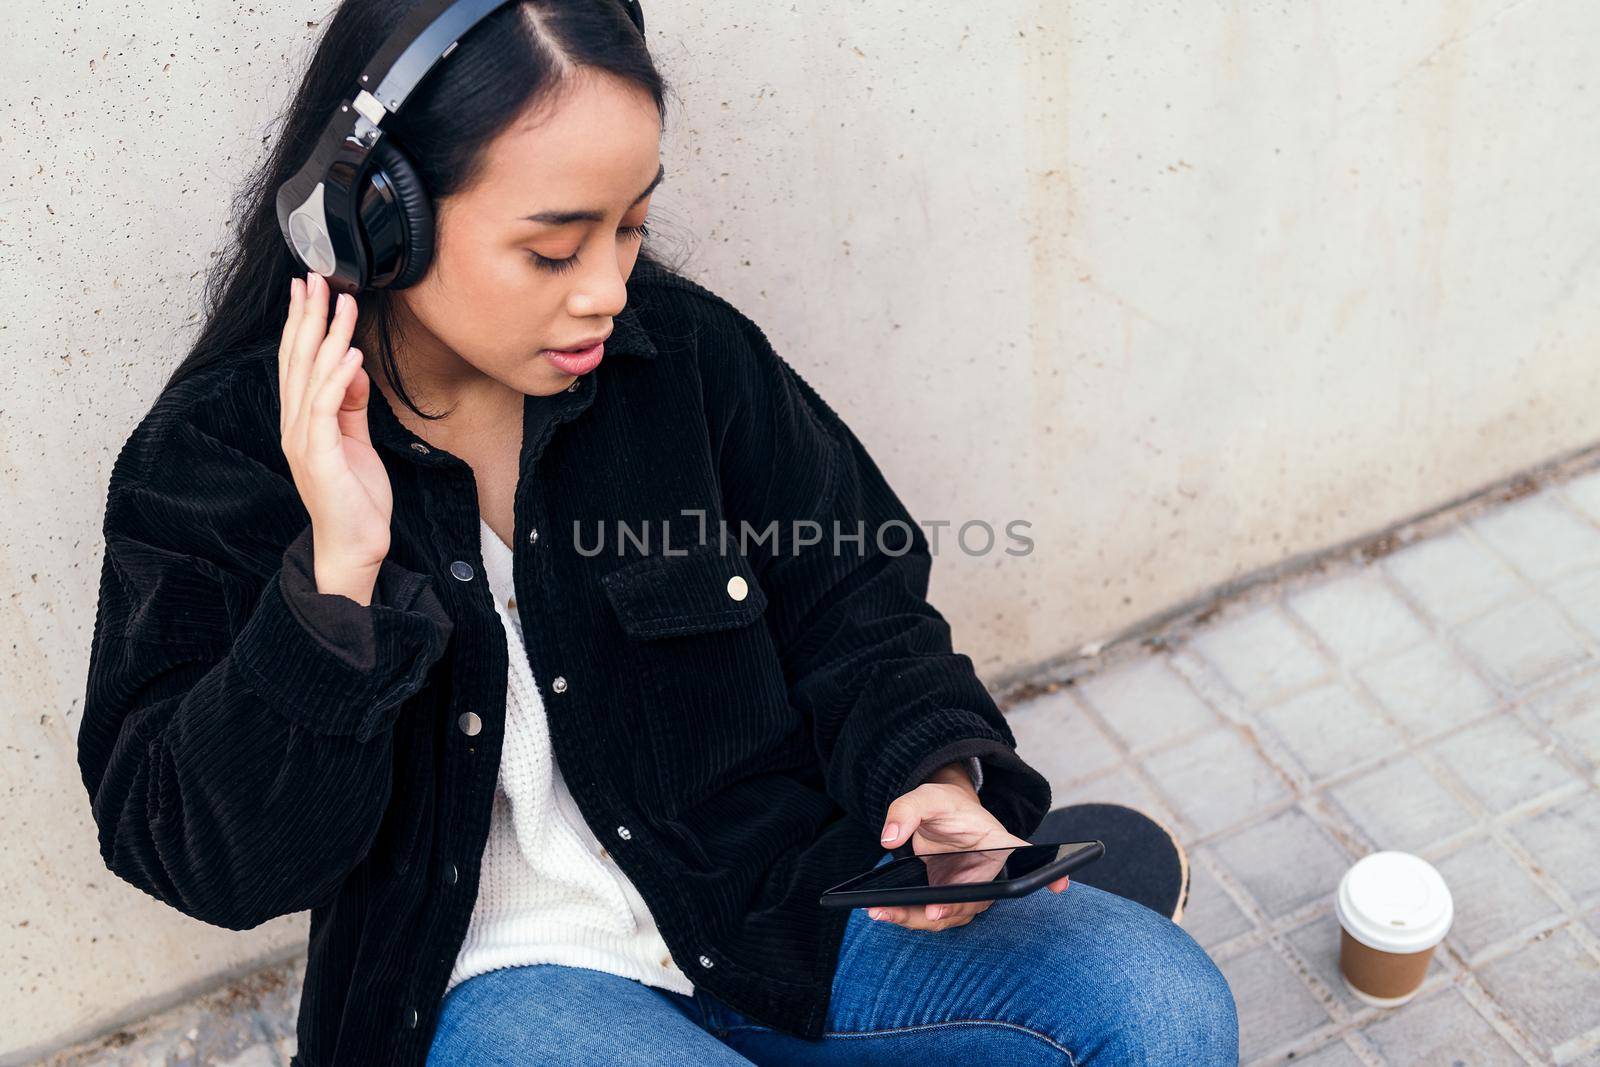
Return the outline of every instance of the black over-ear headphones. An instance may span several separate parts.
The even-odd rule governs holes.
[[[345,100],[323,130],[307,163],[277,190],[276,205],[281,230],[298,260],[307,268],[326,277],[333,291],[355,293],[365,289],[400,289],[415,283],[425,272],[433,253],[434,219],[430,197],[403,151],[381,127],[386,117],[397,112],[431,69],[455,50],[460,38],[485,18],[512,0],[423,0],[410,11],[367,66],[352,97]],[[619,0],[642,36],[645,21],[638,0]]]

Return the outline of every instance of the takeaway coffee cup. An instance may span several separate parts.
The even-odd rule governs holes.
[[[1437,944],[1445,937],[1453,918],[1453,901],[1447,886],[1435,867],[1419,857],[1400,851],[1378,851],[1359,860],[1343,875],[1336,893],[1336,912],[1341,928],[1339,969],[1352,993],[1366,1003],[1386,1007],[1402,1004],[1414,996],[1424,979]]]

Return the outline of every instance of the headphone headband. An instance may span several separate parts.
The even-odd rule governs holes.
[[[417,279],[416,263],[408,263],[404,237],[425,221],[431,248],[431,209],[414,175],[371,174],[371,188],[362,187],[375,152],[391,160],[396,154],[392,142],[380,153],[384,119],[398,111],[434,67],[456,49],[460,39],[484,19],[513,0],[423,0],[408,11],[365,68],[356,89],[325,126],[306,164],[278,189],[276,207],[281,230],[298,260],[312,271],[326,276],[334,290],[354,292],[373,285],[398,288]],[[398,248],[399,259],[383,278],[374,275],[375,253],[363,241],[376,232],[392,252]],[[638,0],[619,0],[642,37],[645,21]],[[386,210],[413,210],[428,217],[424,220],[380,218]],[[390,284],[408,275],[401,285]]]

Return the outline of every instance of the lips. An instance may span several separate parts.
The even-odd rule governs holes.
[[[541,352],[542,357],[564,373],[576,376],[588,373],[598,366],[604,355],[604,340],[589,348],[574,352],[546,349]]]

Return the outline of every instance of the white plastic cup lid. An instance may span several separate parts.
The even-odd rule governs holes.
[[[1381,951],[1400,954],[1424,951],[1440,943],[1453,921],[1453,899],[1441,875],[1430,863],[1410,853],[1389,850],[1372,853],[1355,863],[1342,877],[1336,895],[1336,912],[1341,925],[1357,941]]]

